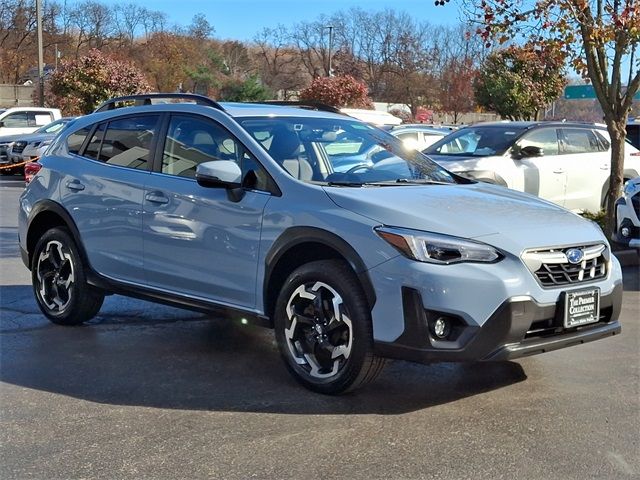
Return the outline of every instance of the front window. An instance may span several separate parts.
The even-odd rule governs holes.
[[[383,184],[387,185],[436,182],[456,183],[451,174],[419,152],[403,146],[402,141],[380,129],[352,119],[300,117],[261,118],[243,118],[240,123],[278,164],[292,176],[303,181],[324,184],[353,186]]]
[[[557,130],[554,128],[550,128],[546,129],[538,129],[526,134],[517,144],[522,148],[529,146],[535,146],[541,148],[545,156],[555,155],[559,155],[558,139]]]
[[[189,115],[172,115],[170,121],[163,152],[162,173],[183,177],[194,178],[199,164],[207,162],[224,160],[236,162],[242,171],[243,185],[247,188],[265,191],[269,191],[269,178],[264,169],[257,161],[229,131],[221,125],[205,117]]]
[[[470,127],[464,128],[450,134],[441,140],[428,147],[424,152],[428,154],[455,156],[491,156],[504,154],[513,144],[520,135],[523,130],[509,125],[503,126],[486,126]]]

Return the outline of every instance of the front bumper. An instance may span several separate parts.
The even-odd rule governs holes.
[[[404,287],[402,293],[405,329],[402,335],[393,342],[375,341],[375,350],[377,355],[423,363],[465,361],[493,361],[510,360],[592,341],[620,333],[621,327],[617,319],[621,309],[623,286],[618,282],[611,292],[600,297],[600,321],[593,324],[567,329],[562,326],[563,306],[561,300],[552,304],[540,304],[530,297],[517,297],[505,301],[482,326],[466,325],[463,319],[459,318],[460,333],[454,341],[438,341],[431,332],[433,319],[440,314],[424,308],[421,293],[416,290]]]
[[[635,211],[632,197],[625,196],[620,198],[616,202],[616,231],[613,238],[616,243],[623,246],[627,246],[633,248],[640,249],[640,219],[636,210]],[[627,236],[622,235],[622,231],[623,227],[627,230],[628,234]],[[640,193],[636,193],[636,202],[638,202],[637,197]]]

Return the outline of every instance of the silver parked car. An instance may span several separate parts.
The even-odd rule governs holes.
[[[598,340],[621,332],[622,270],[600,228],[563,208],[530,195],[457,176],[378,128],[316,105],[314,110],[260,104],[218,103],[204,97],[174,94],[136,96],[107,102],[99,112],[79,119],[60,135],[39,163],[40,168],[20,199],[19,242],[24,263],[31,271],[34,296],[43,314],[57,325],[80,325],[99,313],[105,294],[120,293],[273,327],[283,361],[296,380],[319,393],[337,394],[358,388],[376,378],[387,357],[421,362],[507,360]],[[162,96],[192,103],[158,103]],[[361,161],[363,153],[376,150],[370,161]],[[118,102],[135,106],[114,109]],[[346,169],[333,166],[360,162]]]

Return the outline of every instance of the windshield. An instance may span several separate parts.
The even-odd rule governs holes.
[[[507,124],[503,126],[481,126],[464,128],[452,133],[424,150],[425,154],[432,154],[452,156],[485,156],[502,155],[509,149],[525,129],[519,128],[515,128]]]
[[[240,123],[281,167],[294,177],[304,181],[332,185],[358,186],[364,185],[430,183],[457,183],[451,174],[418,151],[406,148],[401,141],[380,129],[354,119],[303,117],[258,117],[241,119]]]
[[[50,123],[36,130],[34,133],[55,133],[59,131],[63,128],[65,124],[69,122],[69,119],[61,119]]]

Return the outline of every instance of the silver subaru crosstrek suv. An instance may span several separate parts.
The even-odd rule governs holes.
[[[19,238],[24,264],[31,270],[35,297],[43,314],[56,324],[79,325],[98,314],[105,294],[124,294],[272,327],[285,364],[296,379],[311,390],[332,394],[354,390],[375,378],[387,357],[419,362],[508,360],[618,335],[622,292],[621,268],[598,226],[554,204],[526,194],[456,176],[384,131],[323,106],[218,103],[201,96],[156,94],[113,99],[63,132],[40,160],[40,168],[20,199]]]

